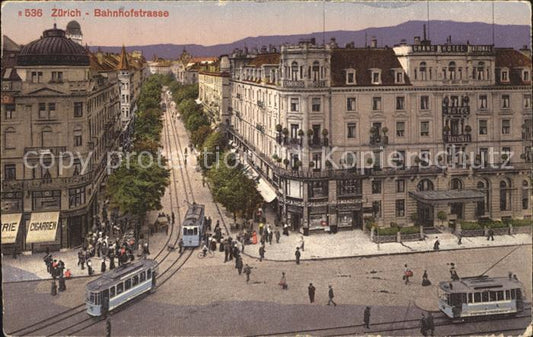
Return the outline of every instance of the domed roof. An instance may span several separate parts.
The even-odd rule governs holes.
[[[81,27],[79,23],[77,21],[73,20],[74,21],[71,21],[67,24],[66,31],[67,34],[77,35],[81,35]]]
[[[57,29],[54,24],[54,28],[44,31],[42,37],[38,40],[33,41],[24,46],[17,57],[17,64],[22,66],[41,65],[59,65],[88,66],[89,60],[88,51],[83,47],[77,43],[65,37],[65,30]]]

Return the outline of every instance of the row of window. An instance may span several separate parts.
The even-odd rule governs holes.
[[[152,276],[150,268],[146,271],[147,272],[143,271],[138,275],[132,277],[109,288],[109,298],[113,298],[147,280],[150,280]],[[93,304],[98,305],[102,304],[101,293],[89,292],[89,302]]]
[[[351,68],[345,70],[346,74],[346,84],[351,85],[357,85],[356,78],[356,70]],[[371,83],[376,85],[382,83],[381,73],[381,69],[371,69]],[[394,70],[394,74],[395,84],[404,84],[404,74],[402,70]]]
[[[62,83],[63,81],[63,72],[59,71],[53,71],[52,70],[51,75],[49,82],[54,83],[52,82]],[[32,71],[30,77],[32,83],[43,83],[43,72],[39,71]]]
[[[521,289],[509,289],[511,290],[486,291],[470,293],[452,294],[453,295],[446,294],[447,302],[452,305],[463,303],[480,303],[502,301],[507,301],[512,300],[521,299],[522,297]]]

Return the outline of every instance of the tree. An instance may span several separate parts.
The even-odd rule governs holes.
[[[197,130],[202,126],[206,126],[210,124],[205,114],[201,113],[194,113],[196,114],[191,114],[187,119],[185,126],[186,126],[187,130],[193,132]]]
[[[437,217],[441,222],[441,227],[443,224],[443,222],[447,220],[447,213],[444,211],[440,211],[437,213]]]
[[[217,131],[210,134],[206,139],[203,145],[203,148],[199,158],[200,160],[200,166],[205,170],[211,167],[216,163],[217,157],[216,153],[220,153],[218,157],[222,158],[221,154],[226,147],[227,141],[222,133]]]
[[[202,146],[209,135],[212,131],[210,126],[206,125],[202,125],[204,126],[200,126],[197,130],[192,132],[191,135],[191,142],[192,142],[194,146]]]
[[[107,184],[107,192],[112,207],[118,207],[121,213],[137,216],[140,220],[135,229],[136,239],[137,244],[139,240],[140,227],[143,225],[146,212],[153,210],[158,210],[162,208],[161,199],[169,182],[170,171],[163,166],[167,164],[165,160],[159,166],[157,162],[151,163],[148,156],[141,156],[134,154],[129,157],[129,160],[123,160],[121,166],[110,175]]]

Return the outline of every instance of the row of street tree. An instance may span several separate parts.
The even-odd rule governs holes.
[[[198,157],[199,163],[205,176],[211,185],[215,201],[221,203],[229,212],[233,213],[234,219],[238,216],[246,218],[251,218],[254,212],[262,202],[262,198],[256,188],[257,183],[246,175],[242,165],[234,165],[237,158],[233,157],[229,160],[223,160],[227,156],[234,155],[228,152],[228,141],[225,134],[216,128],[212,127],[208,117],[200,105],[194,101],[198,96],[198,85],[193,85],[175,87],[172,91],[173,97],[178,107],[182,121],[189,132],[191,142],[200,153]]]
[[[135,230],[136,242],[139,242],[140,230],[148,211],[162,209],[161,200],[169,183],[169,171],[166,167],[167,159],[158,153],[161,146],[161,133],[163,126],[162,113],[160,102],[162,86],[167,84],[169,79],[161,75],[153,75],[144,82],[137,102],[138,110],[134,122],[133,151],[123,156],[121,164],[109,177],[107,185],[107,191],[111,206],[119,209],[122,214],[131,216],[136,219],[135,224]]]

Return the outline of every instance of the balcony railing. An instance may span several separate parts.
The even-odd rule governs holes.
[[[471,136],[470,134],[452,135],[448,134],[444,134],[443,137],[443,141],[446,143],[470,143],[471,141]]]
[[[470,107],[468,106],[442,106],[442,110],[443,114],[447,115],[458,116],[465,116],[470,114]]]
[[[327,87],[326,86],[326,81],[324,80],[317,80],[319,81],[315,81],[311,82],[310,87],[319,88]]]
[[[34,179],[28,179],[6,180],[2,181],[2,189],[6,191],[14,191],[21,190],[46,188],[47,189],[53,188],[60,189],[74,185],[88,183],[92,182],[93,175],[93,171],[86,174],[67,177],[48,178]]]
[[[57,157],[68,150],[65,146],[57,146],[55,147],[25,147],[24,150],[25,154],[29,159],[33,156],[39,156],[47,154],[51,154],[55,157]],[[31,156],[30,154],[31,151]]]
[[[304,88],[305,86],[305,82],[302,80],[284,80],[283,83],[283,87],[292,88]]]

